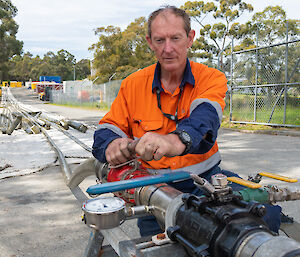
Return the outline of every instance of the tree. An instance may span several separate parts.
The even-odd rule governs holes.
[[[286,40],[287,27],[288,29],[289,41],[295,38],[299,35],[300,29],[300,20],[287,19],[285,11],[279,6],[267,6],[262,12],[258,12],[254,14],[251,21],[247,23],[249,27],[247,38],[253,46],[266,46],[287,41]],[[285,80],[285,57],[286,45],[258,50],[259,64],[259,83],[264,84],[283,83]],[[289,52],[288,69],[291,73],[295,66],[299,57],[299,49],[296,44],[289,44]],[[255,65],[248,65],[246,72],[249,75],[248,80],[253,82],[255,74]],[[244,67],[244,63],[249,60],[249,56],[244,60],[240,59],[237,65],[237,69]],[[240,44],[233,50],[239,50],[242,48]],[[299,73],[295,73],[294,77],[297,76],[299,82]],[[252,52],[253,58],[255,61],[255,52]]]
[[[286,25],[288,21],[288,30],[289,38],[292,39],[298,36],[300,31],[299,32],[300,26],[300,20],[287,19],[285,11],[279,6],[267,6],[262,12],[258,12],[253,15],[252,20],[252,24],[253,30],[252,28],[253,36],[258,29],[259,34],[258,41],[259,45],[268,45],[284,41],[286,37],[287,28]]]
[[[206,59],[211,62],[213,57],[217,57],[224,51],[230,48],[229,38],[236,38],[241,39],[244,35],[248,33],[248,26],[235,22],[245,11],[253,11],[252,5],[241,1],[242,0],[216,0],[215,2],[193,1],[195,2],[187,1],[181,8],[185,10],[201,27],[200,32],[200,37],[196,39],[192,49],[194,55],[198,57]],[[204,22],[208,15],[211,15],[217,22],[213,24],[208,24]],[[221,69],[223,65],[223,62],[221,58]]]
[[[53,70],[53,75],[57,76],[61,76],[62,80],[72,80],[74,77],[74,65],[76,65],[76,61],[74,55],[63,49],[59,51],[58,50],[57,55],[55,55],[50,59],[50,63],[53,65],[54,71]]]
[[[86,59],[83,59],[78,62],[77,62],[75,67],[76,69],[76,79],[82,80],[83,79],[87,78],[90,74],[90,60]]]
[[[114,79],[122,79],[131,73],[137,70],[145,67],[155,62],[155,58],[147,44],[145,37],[146,37],[147,25],[145,17],[142,17],[137,19],[128,26],[123,33],[119,27],[111,26],[98,28],[95,33],[99,36],[99,41],[89,48],[94,51],[93,67],[96,71],[96,77],[99,76],[99,82],[104,82],[108,81],[112,74],[116,73]]]
[[[76,70],[76,79],[83,79],[88,77],[90,73],[89,60],[84,59],[75,64],[75,60],[74,56],[67,51],[62,49],[56,54],[50,51],[45,54],[43,58],[41,58],[38,56],[34,57],[28,52],[22,55],[14,55],[9,62],[9,75],[12,80],[25,81],[29,81],[31,78],[34,82],[38,80],[40,76],[60,76],[64,80],[73,80],[74,76],[74,63]]]
[[[8,60],[12,57],[21,53],[23,45],[23,42],[16,39],[16,35],[18,30],[18,26],[13,18],[17,15],[17,9],[10,0],[0,0],[0,80],[9,79],[8,74]]]

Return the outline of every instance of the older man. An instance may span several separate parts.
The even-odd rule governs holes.
[[[221,171],[218,166],[221,160],[216,140],[222,117],[222,112],[225,106],[224,98],[227,90],[227,81],[225,75],[220,71],[192,61],[187,58],[188,49],[192,46],[195,33],[191,28],[189,16],[182,10],[172,6],[166,6],[155,11],[149,16],[147,41],[157,58],[157,63],[136,72],[124,79],[117,97],[113,103],[109,112],[100,122],[99,127],[94,136],[93,154],[100,161],[116,165],[126,162],[134,157],[128,146],[134,139],[139,139],[135,149],[136,154],[140,157],[144,166],[155,173],[185,171],[199,175],[209,180],[211,175],[222,172],[226,175],[237,176],[233,173]],[[197,190],[191,180],[171,184],[172,186],[184,192],[196,193]],[[155,232],[153,225],[146,225],[148,217],[139,222],[142,236]]]

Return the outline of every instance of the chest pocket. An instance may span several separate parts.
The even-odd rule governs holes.
[[[157,119],[143,119],[135,118],[133,119],[132,132],[134,137],[138,137],[138,138],[142,136],[147,132],[151,132],[150,131],[158,133],[162,132],[163,123],[163,119],[155,118]]]

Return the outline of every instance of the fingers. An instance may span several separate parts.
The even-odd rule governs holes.
[[[128,148],[128,144],[134,140],[127,138],[119,138],[114,140],[108,145],[108,146],[105,152],[106,159],[108,163],[115,166],[116,165],[121,164],[129,160],[134,158],[134,155],[130,152]]]
[[[158,148],[154,154],[153,159],[156,160],[160,160],[164,155]]]
[[[140,141],[140,137],[139,139],[137,139],[129,143],[128,144],[127,149],[128,149],[130,153],[135,154],[135,148],[139,141]]]
[[[110,143],[105,151],[106,159],[111,165],[116,165],[124,163],[131,159],[135,158],[135,154],[138,154],[142,160],[146,161],[159,160],[164,156],[169,157],[180,155],[184,150],[185,146],[180,140],[178,136],[174,134],[161,135],[156,133],[151,132],[147,132],[138,140],[133,140],[129,138],[119,138],[114,140]]]
[[[180,155],[184,150],[185,146],[180,140],[178,136],[174,134],[161,135],[153,132],[149,132],[143,135],[138,143],[135,148],[136,153],[145,161],[158,160],[165,156],[168,157],[172,157]]]
[[[154,155],[158,148],[158,146],[154,144],[146,144],[146,145],[144,149],[144,153],[140,156],[142,156],[142,160],[143,159],[146,161],[150,161],[154,159]]]
[[[156,134],[157,133],[148,132],[141,138],[137,145],[135,149],[137,154],[145,161],[158,160],[162,158],[164,156],[165,152],[165,143],[162,135]]]

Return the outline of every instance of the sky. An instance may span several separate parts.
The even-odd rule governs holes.
[[[188,1],[180,0],[126,0],[33,0],[11,0],[13,4],[17,7],[18,13],[15,19],[19,27],[17,39],[24,42],[23,51],[30,52],[34,56],[38,55],[42,57],[49,51],[56,52],[62,49],[66,50],[75,56],[76,61],[93,58],[93,53],[87,49],[92,45],[97,42],[97,37],[94,32],[96,28],[111,25],[119,27],[123,30],[132,22],[137,18],[142,16],[147,17],[153,11],[165,4],[174,5],[179,7]],[[300,19],[300,0],[243,0],[251,4],[254,8],[254,12],[244,15],[242,19],[250,20],[253,13],[261,11],[266,7],[270,5],[274,6],[278,5],[283,7],[289,19]],[[196,24],[192,23],[192,26],[197,30]]]

